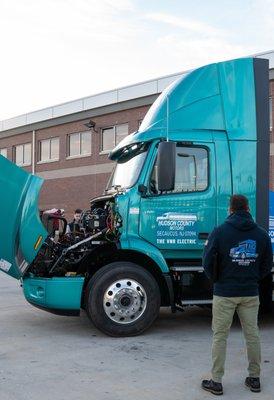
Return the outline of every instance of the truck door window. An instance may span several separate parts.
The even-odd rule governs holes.
[[[174,190],[167,193],[197,192],[206,190],[208,186],[208,150],[204,147],[193,146],[193,147],[177,144],[176,149],[176,161],[175,184]],[[150,190],[151,194],[159,194],[157,179],[157,161],[153,168],[150,181]]]

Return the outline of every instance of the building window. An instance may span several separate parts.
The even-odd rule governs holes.
[[[39,161],[41,162],[54,161],[59,160],[59,138],[52,138],[48,139],[42,140],[39,143]]]
[[[0,150],[0,155],[5,156],[3,157],[7,158],[7,148],[3,148],[1,149]]]
[[[19,166],[27,166],[31,165],[31,143],[26,143],[28,144],[24,144],[16,146],[15,147],[15,163]]]
[[[127,124],[122,124],[102,129],[101,147],[101,151],[106,152],[110,151],[111,150],[123,139],[128,135],[128,124],[126,123]]]
[[[90,155],[91,153],[91,132],[89,131],[85,131],[87,132],[82,132],[70,134],[68,137],[69,141],[69,157],[75,157],[79,156]]]
[[[115,131],[114,127],[110,127],[112,128],[108,128],[102,129],[102,143],[101,150],[104,151],[109,151],[115,147]]]

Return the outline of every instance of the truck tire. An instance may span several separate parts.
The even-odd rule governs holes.
[[[115,337],[132,336],[140,334],[150,327],[158,315],[160,306],[160,292],[159,287],[154,277],[142,267],[134,263],[121,261],[111,263],[101,268],[90,280],[87,286],[85,295],[86,309],[88,316],[97,328],[106,334]]]

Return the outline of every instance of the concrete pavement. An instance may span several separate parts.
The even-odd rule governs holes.
[[[110,338],[97,331],[83,312],[80,318],[56,316],[34,308],[25,301],[17,281],[0,272],[0,400],[136,400],[201,400],[216,397],[200,390],[200,380],[210,375],[211,319],[210,311],[194,307],[183,313],[171,314],[169,310],[162,309],[159,318],[151,329],[141,336],[130,338]],[[244,344],[237,319],[233,325],[229,339],[226,372],[224,379],[224,399],[251,399],[273,400],[274,352],[274,316],[261,320],[262,356],[262,382],[263,390],[261,394],[253,394],[242,385],[246,374],[246,362]]]

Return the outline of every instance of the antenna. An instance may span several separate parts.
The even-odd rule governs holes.
[[[167,116],[166,117],[167,120],[166,125],[167,133],[166,131],[167,141],[168,143],[169,139],[169,94],[167,94],[166,101],[167,106],[166,109]]]

